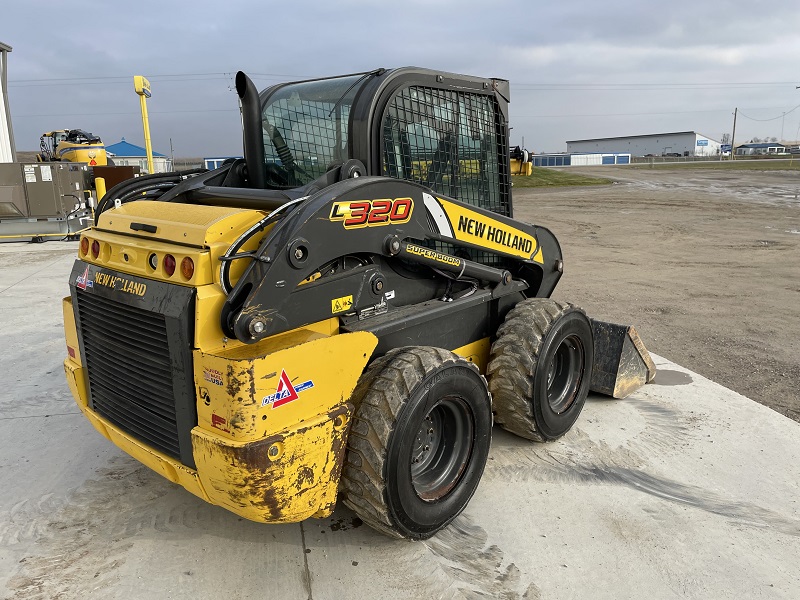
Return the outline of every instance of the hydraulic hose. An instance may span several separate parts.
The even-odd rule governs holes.
[[[116,199],[125,200],[129,198],[131,192],[144,191],[153,189],[152,187],[142,185],[145,183],[172,184],[168,187],[172,187],[188,177],[202,173],[207,171],[207,169],[191,169],[176,172],[151,174],[124,181],[116,185],[109,190],[99,202],[95,215],[95,226],[99,221],[100,215],[111,207]]]

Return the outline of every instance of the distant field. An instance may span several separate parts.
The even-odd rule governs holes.
[[[571,173],[566,170],[554,169],[542,167],[533,167],[532,175],[528,176],[512,176],[512,182],[515,187],[551,187],[574,186],[603,185],[611,184],[613,180],[601,177],[593,177]]]
[[[776,170],[800,170],[800,155],[796,158],[786,159],[770,159],[710,161],[703,161],[679,163],[670,162],[668,163],[655,163],[652,166],[648,163],[638,163],[630,167],[638,170],[654,168],[663,169],[695,169],[740,170],[775,171]]]

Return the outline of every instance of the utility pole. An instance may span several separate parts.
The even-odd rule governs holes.
[[[735,160],[735,136],[736,122],[738,111],[738,107],[736,107],[734,112],[733,129],[731,139],[731,160]]]
[[[785,116],[786,112],[783,112],[782,115],[782,122],[781,133],[780,142],[783,143],[784,129],[784,124]]]

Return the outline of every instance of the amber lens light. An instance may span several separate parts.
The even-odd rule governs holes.
[[[92,258],[97,259],[99,255],[100,249],[100,245],[99,241],[95,240],[96,241],[93,241],[91,246]]]
[[[170,254],[166,254],[164,258],[163,263],[164,270],[167,276],[171,276],[175,273],[176,263],[175,257]]]
[[[181,272],[184,278],[191,279],[193,275],[194,271],[194,265],[193,260],[189,257],[184,257],[181,263]]]
[[[89,241],[87,237],[83,237],[81,241],[80,248],[81,254],[84,256],[88,254],[89,250]]]

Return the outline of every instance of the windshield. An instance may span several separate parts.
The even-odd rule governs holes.
[[[262,122],[267,178],[270,185],[297,187],[310,182],[326,172],[332,162],[348,160],[348,136],[350,112],[354,97],[367,79],[365,73],[351,76],[292,84],[280,88],[266,99],[262,112]]]

